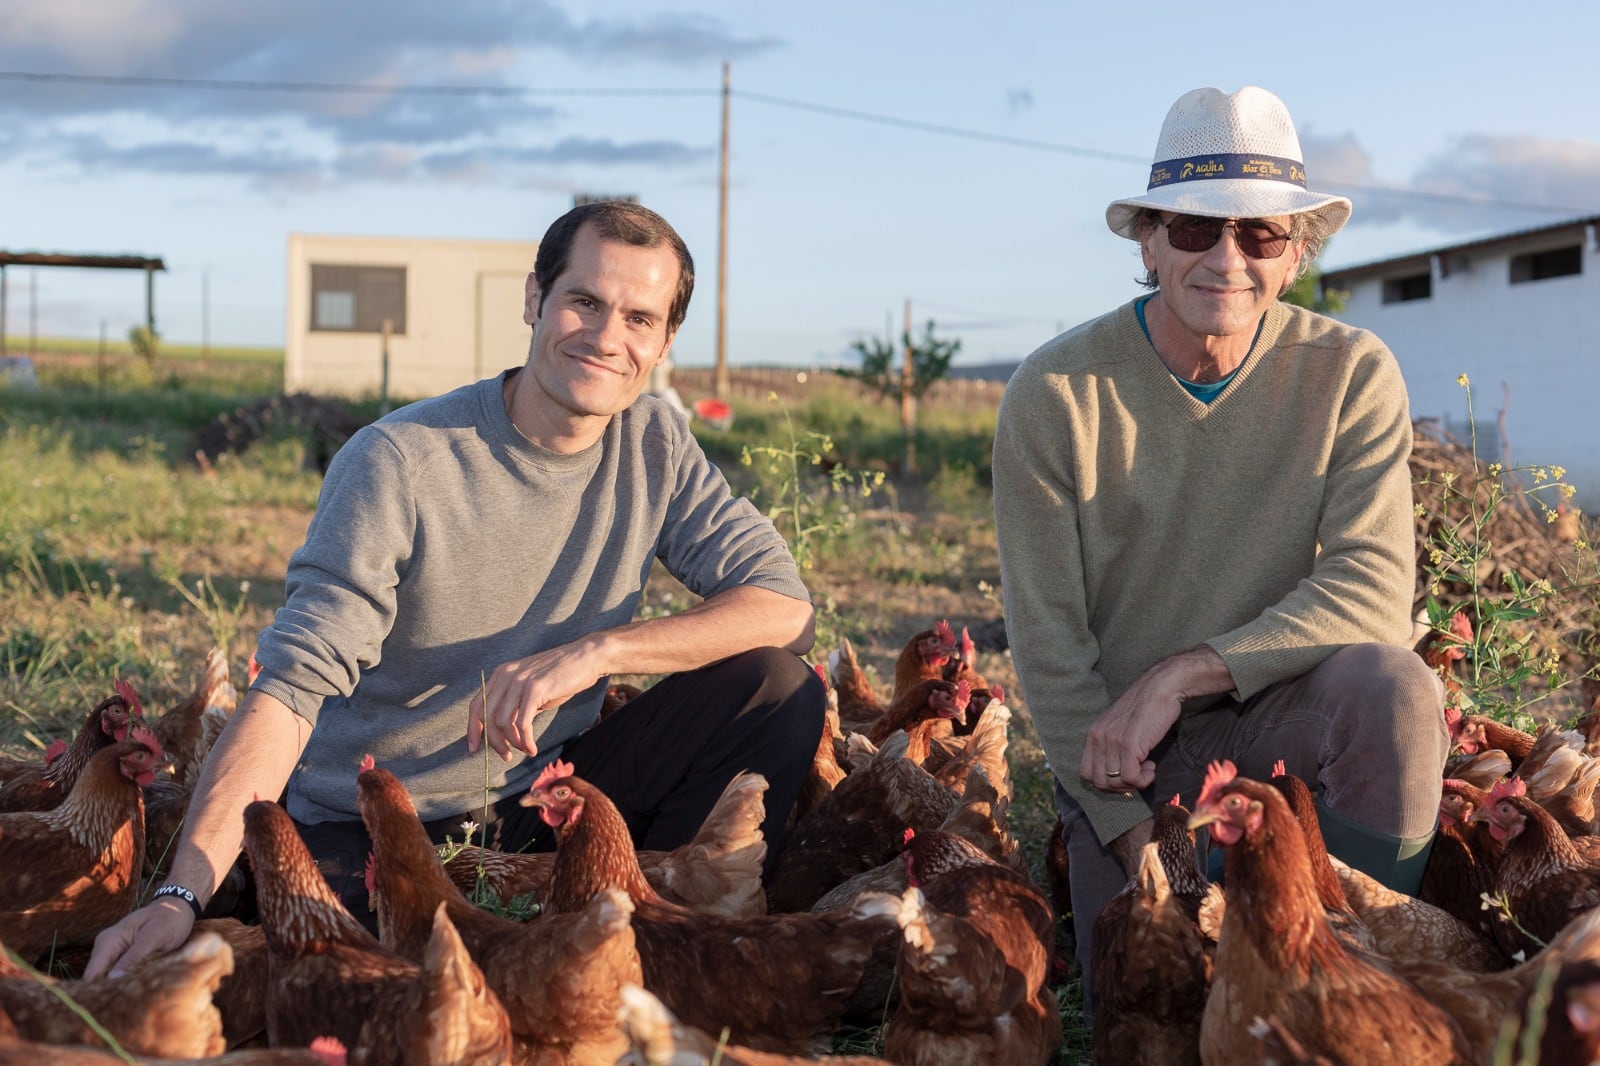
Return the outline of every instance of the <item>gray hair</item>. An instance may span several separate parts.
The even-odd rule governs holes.
[[[1301,242],[1303,250],[1297,271],[1290,284],[1304,276],[1323,249],[1329,234],[1327,225],[1322,216],[1314,212],[1291,215],[1290,240]],[[1141,207],[1128,227],[1135,240],[1140,240],[1160,224],[1161,212],[1147,207]],[[1153,290],[1159,288],[1159,279],[1153,267],[1134,280],[1143,287]]]

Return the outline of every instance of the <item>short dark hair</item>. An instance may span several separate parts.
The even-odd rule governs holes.
[[[534,266],[534,277],[539,290],[539,310],[541,314],[545,298],[568,265],[572,245],[583,226],[591,225],[601,238],[645,248],[669,247],[677,257],[680,269],[678,285],[668,314],[668,332],[675,332],[685,318],[694,285],[694,265],[686,244],[669,223],[656,212],[635,203],[623,201],[601,201],[575,207],[551,224],[539,246]]]

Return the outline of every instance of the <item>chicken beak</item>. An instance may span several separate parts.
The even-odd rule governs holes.
[[[1220,820],[1218,812],[1208,809],[1200,809],[1193,812],[1187,822],[1187,828],[1192,831]]]
[[[530,791],[519,798],[519,805],[523,807],[542,807],[543,804],[537,795]]]

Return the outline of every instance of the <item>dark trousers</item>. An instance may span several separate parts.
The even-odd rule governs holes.
[[[573,764],[576,774],[600,789],[617,805],[639,849],[669,850],[691,841],[728,782],[740,772],[754,771],[768,778],[763,831],[768,846],[766,870],[769,874],[779,850],[786,819],[809,772],[822,731],[826,693],[816,674],[792,652],[763,647],[693,671],[666,677],[564,746],[561,758]],[[373,929],[377,921],[367,902],[363,871],[372,844],[362,822],[298,824],[303,839],[325,877],[353,915]],[[461,823],[470,819],[481,827],[474,839],[504,851],[549,851],[555,847],[553,830],[542,822],[537,809],[520,807],[520,795],[510,795],[490,807],[487,822],[482,808],[423,823],[434,842],[463,838]]]

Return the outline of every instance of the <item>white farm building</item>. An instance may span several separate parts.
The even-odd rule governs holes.
[[[1348,292],[1347,308],[1336,317],[1376,333],[1394,351],[1406,379],[1414,418],[1437,420],[1444,429],[1465,440],[1470,434],[1467,392],[1457,381],[1464,373],[1470,381],[1480,458],[1516,466],[1561,466],[1578,490],[1573,502],[1591,514],[1600,510],[1600,331],[1600,216],[1591,216],[1325,272],[1322,289]]]
[[[285,390],[352,397],[386,395],[404,401],[436,395],[525,362],[530,330],[522,319],[524,282],[533,265],[538,242],[290,234],[288,238],[285,365]]]

